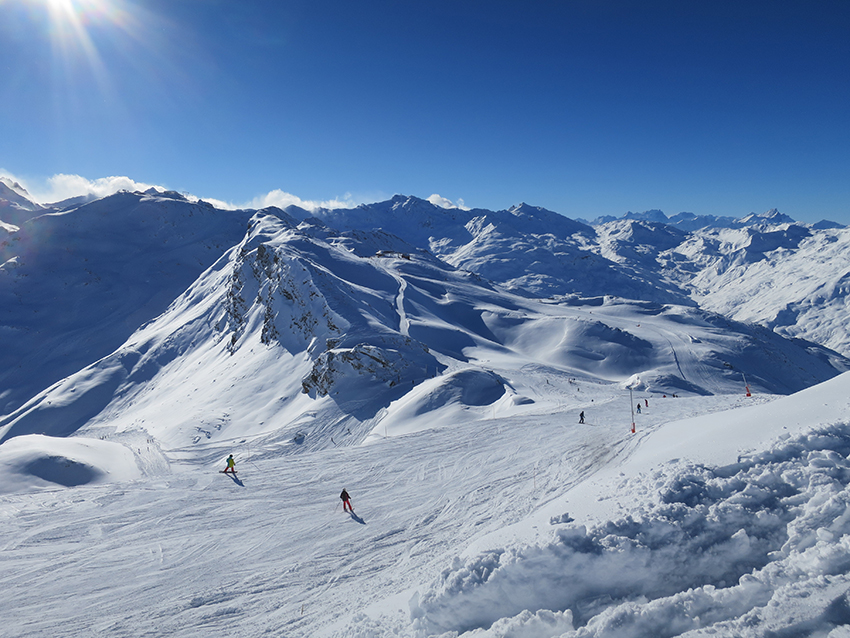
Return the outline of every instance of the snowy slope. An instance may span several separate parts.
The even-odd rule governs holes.
[[[31,199],[28,192],[19,184],[8,178],[0,176],[0,221],[13,225],[19,225],[28,219],[44,211],[44,207]]]
[[[850,429],[846,419],[849,376],[845,376],[784,399],[730,397],[649,398],[635,436],[628,433],[628,395],[610,385],[550,380],[563,404],[528,413],[376,440],[370,445],[306,451],[297,444],[261,439],[209,443],[206,459],[170,460],[172,474],[104,485],[96,484],[6,496],[0,500],[4,636],[202,636],[211,634],[386,637],[463,636],[467,638],[585,636],[762,636],[774,631],[823,636],[847,622],[848,461]],[[216,474],[229,450],[237,454],[238,479]],[[343,486],[351,492],[357,515],[342,514],[335,496]],[[580,426],[574,417],[580,406],[588,411],[589,423]],[[22,481],[2,464],[4,485]]]
[[[4,347],[0,349],[0,414],[9,414],[49,385],[114,351],[142,324],[158,315],[208,267],[243,236],[249,215],[238,211],[222,211],[176,198],[123,192],[66,212],[43,214],[22,223],[19,230],[0,243],[0,333]]]
[[[760,323],[793,337],[803,337],[840,350],[847,346],[845,273],[847,229],[809,229],[796,225],[770,226],[776,216],[752,219],[744,229],[686,234],[671,227],[628,219],[593,229],[543,209],[522,205],[500,212],[439,208],[424,200],[399,196],[389,201],[348,210],[315,211],[316,218],[301,209],[268,212],[283,219],[302,220],[326,233],[357,233],[366,253],[402,240],[396,252],[420,254],[424,248],[448,264],[477,274],[524,296],[613,296],[703,307],[740,320]],[[0,243],[0,327],[9,342],[1,357],[0,413],[11,414],[45,388],[115,350],[143,323],[157,316],[209,266],[242,239],[250,211],[218,211],[203,202],[191,203],[178,194],[152,191],[145,194],[123,193],[58,213],[37,216],[19,228],[4,224],[5,240]]]
[[[551,212],[523,204],[504,211],[444,209],[418,198],[397,196],[391,200],[350,209],[307,211],[288,209],[296,218],[314,214],[332,227],[364,230],[383,229],[429,250],[452,265],[475,272],[514,291],[542,297],[570,294],[585,296],[614,295],[632,299],[700,306],[742,321],[755,322],[780,331],[784,335],[811,340],[846,354],[850,353],[846,324],[847,294],[843,281],[848,270],[846,245],[850,229],[826,223],[806,226],[775,210],[738,219],[680,214],[669,218],[660,211],[632,214],[591,227]]]
[[[718,231],[703,234],[684,243],[675,250],[676,254],[687,256],[698,266],[689,282],[694,298],[700,306],[742,321],[763,323],[784,335],[809,339],[841,352],[850,351],[850,335],[846,320],[850,312],[850,228],[813,230],[797,225],[787,225],[763,230]]]
[[[326,447],[345,432],[357,443],[373,432],[409,432],[455,420],[513,413],[535,402],[535,388],[525,386],[526,369],[536,368],[540,377],[555,375],[623,383],[648,392],[704,395],[744,391],[745,381],[758,392],[789,393],[823,381],[850,367],[847,359],[813,344],[786,340],[764,328],[731,322],[720,316],[680,306],[633,302],[606,297],[535,300],[502,291],[476,275],[456,269],[390,235],[355,231],[340,233],[316,221],[298,222],[284,213],[258,212],[243,240],[227,252],[160,316],[137,331],[118,350],[60,381],[0,420],[2,438],[38,433],[62,436],[81,431],[143,431],[169,449],[264,432],[284,440],[299,437],[307,448]],[[310,423],[320,413],[334,425],[315,429]]]
[[[634,271],[635,278],[658,281],[660,285],[679,290],[702,308],[742,321],[762,324],[787,336],[805,338],[844,353],[850,352],[850,334],[847,329],[848,295],[847,277],[850,270],[850,228],[818,228],[792,223],[772,223],[785,217],[777,213],[766,217],[755,216],[740,228],[701,229],[687,234],[668,225],[638,220],[617,220],[597,227],[598,243],[594,250],[606,258]]]
[[[687,296],[677,290],[659,286],[652,280],[633,278],[632,273],[590,250],[595,241],[595,231],[588,226],[542,208],[522,204],[503,211],[445,209],[414,197],[397,196],[386,202],[360,206],[356,209],[320,210],[310,213],[335,228],[371,231],[377,229],[392,233],[417,246],[425,248],[455,267],[471,271],[517,292],[537,296],[576,294],[587,296],[611,295],[664,302],[689,303]],[[288,208],[286,212],[298,216],[298,209]]]

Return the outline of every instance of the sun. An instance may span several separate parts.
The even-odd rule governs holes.
[[[137,21],[134,16],[137,12],[129,0],[23,0],[33,14],[40,14],[49,26],[51,40],[65,48],[77,46],[91,54],[91,32],[95,30],[113,30],[125,31]]]
[[[48,6],[51,11],[58,12],[65,12],[69,14],[73,12],[75,7],[75,3],[74,0],[42,0]]]
[[[139,38],[142,27],[137,8],[130,0],[22,0],[29,8],[30,14],[46,27],[46,32],[57,66],[65,71],[85,65],[103,80],[104,66],[99,47],[110,42],[112,52],[121,44]]]
[[[33,0],[45,7],[49,15],[49,19],[54,30],[54,35],[79,37],[87,33],[88,28],[101,26],[103,24],[118,24],[125,4],[119,0]]]

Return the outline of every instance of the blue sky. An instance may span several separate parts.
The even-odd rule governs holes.
[[[75,184],[117,175],[235,204],[274,200],[269,193],[315,201],[376,202],[398,193],[427,197],[435,193],[466,206],[500,209],[523,201],[578,218],[650,209],[741,216],[775,207],[803,222],[828,218],[850,225],[850,2],[593,0],[522,2],[464,0],[417,2],[161,0],[0,0],[0,168],[38,193],[57,186],[56,175],[82,176]]]

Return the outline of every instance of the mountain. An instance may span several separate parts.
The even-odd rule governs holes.
[[[83,195],[74,197],[45,205],[45,207],[53,211],[59,212],[75,208],[90,202],[94,201],[99,198],[92,194]]]
[[[774,393],[794,392],[850,367],[846,359],[817,346],[787,341],[771,332],[688,307],[621,300],[608,297],[537,300],[498,289],[480,276],[454,267],[392,235],[381,232],[336,231],[315,218],[300,221],[279,210],[260,211],[251,218],[247,234],[191,283],[187,275],[201,270],[214,242],[241,233],[241,216],[178,200],[126,193],[63,215],[40,218],[63,243],[75,261],[97,260],[76,273],[64,254],[48,244],[44,270],[42,298],[54,303],[63,290],[89,288],[78,310],[24,329],[7,356],[9,369],[25,348],[43,348],[12,372],[19,379],[32,379],[30,386],[19,382],[0,423],[4,438],[34,433],[64,436],[85,429],[142,427],[165,445],[181,447],[200,441],[196,427],[186,423],[180,406],[197,393],[193,422],[215,423],[221,414],[237,411],[285,437],[296,434],[305,413],[328,409],[361,440],[383,421],[433,422],[462,405],[490,405],[506,397],[521,406],[528,391],[515,385],[512,371],[531,365],[565,374],[617,381],[633,378],[633,386],[653,392],[715,394],[742,387],[744,374],[753,388]],[[154,245],[117,254],[104,249],[115,228],[100,218],[108,209],[111,221],[132,232],[133,241]],[[14,400],[61,366],[79,366],[83,355],[93,362],[25,402]],[[191,381],[198,366],[214,376],[215,396]],[[189,286],[167,308],[155,295]],[[227,423],[219,422],[207,439],[233,436]],[[73,239],[83,230],[104,233],[102,241]],[[180,220],[177,231],[160,234],[167,219]],[[326,446],[332,430],[310,444]],[[14,271],[20,286],[30,284],[20,273],[23,265]],[[133,295],[118,294],[120,284],[133,288]],[[69,344],[84,345],[82,354],[70,352]],[[150,321],[131,335],[127,327]],[[234,407],[249,397],[252,406]],[[30,310],[50,314],[43,305]],[[83,251],[91,245],[99,255]]]
[[[700,306],[739,320],[763,324],[787,336],[810,339],[841,352],[850,352],[850,339],[845,320],[850,309],[850,254],[848,248],[850,233],[846,228],[817,230],[797,225],[788,225],[759,230],[753,229],[708,231],[692,237],[664,256],[671,263],[690,261],[689,272],[682,278],[692,291],[692,297]]]
[[[823,344],[842,341],[848,229],[807,227],[770,216],[742,227],[689,231],[646,219],[614,220],[593,228],[525,204],[502,211],[443,209],[409,196],[352,209],[228,211],[155,189],[39,211],[19,224],[4,223],[0,252],[0,529],[3,540],[4,636],[199,636],[215,630],[247,636],[550,638],[554,636],[834,635],[848,619],[847,484],[850,433],[845,422],[850,360]],[[352,494],[356,515],[333,510],[343,486]],[[231,452],[236,457],[238,476],[218,474]]]
[[[0,176],[0,222],[13,225],[18,225],[45,209],[42,206],[32,201],[26,190],[19,184],[7,178]]]
[[[46,387],[113,352],[143,324],[159,315],[207,268],[242,237],[250,214],[218,211],[208,206],[173,199],[122,192],[65,212],[42,214],[26,221],[0,245],[0,325],[4,346],[0,351],[0,413],[9,414]]]
[[[740,225],[745,226],[759,224],[792,224],[796,221],[790,217],[781,213],[776,209],[772,209],[762,214],[757,214],[753,213],[745,217],[740,220]]]
[[[662,286],[652,279],[640,279],[591,249],[596,244],[596,232],[593,228],[544,209],[522,204],[503,211],[444,209],[418,198],[398,196],[386,202],[360,206],[355,209],[321,210],[311,213],[332,227],[368,231],[381,230],[392,233],[414,245],[423,247],[454,267],[474,272],[519,294],[536,297],[570,294],[589,296],[614,295],[627,298],[689,304],[687,295],[678,290]],[[287,212],[296,216],[302,211],[288,207]]]
[[[511,369],[529,364],[617,382],[638,375],[642,387],[659,392],[722,393],[741,383],[742,374],[760,391],[789,393],[826,379],[849,366],[846,359],[812,343],[784,340],[768,330],[727,320],[726,316],[757,323],[776,298],[787,304],[788,290],[773,298],[756,282],[743,304],[739,271],[754,272],[750,280],[762,283],[777,275],[776,254],[797,250],[818,252],[826,260],[832,243],[841,253],[842,230],[813,231],[793,224],[723,231],[727,243],[637,219],[611,222],[595,230],[542,209],[522,205],[503,211],[444,209],[407,196],[355,209],[222,211],[172,192],[119,193],[66,211],[43,214],[27,221],[0,248],[0,308],[7,345],[0,356],[3,438],[22,433],[68,434],[123,410],[139,392],[165,407],[168,384],[157,382],[192,360],[236,384],[232,367],[248,342],[250,378],[258,378],[267,358],[277,370],[279,403],[260,419],[286,425],[298,421],[301,410],[288,407],[304,394],[314,401],[340,391],[339,417],[356,420],[362,436],[396,409],[390,406],[408,392],[436,411],[455,396],[429,379],[469,368],[498,397],[511,392]],[[773,325],[798,338],[820,330],[825,344],[846,345],[833,329],[846,296],[840,293],[773,318]],[[214,398],[198,409],[211,416],[226,409]],[[794,294],[811,296],[807,287],[820,280],[813,274]],[[810,316],[819,320],[805,332],[792,329]],[[360,390],[366,372],[370,390]],[[502,365],[482,364],[496,357]]]
[[[634,220],[621,220],[597,226],[598,243],[591,250],[634,271],[634,277],[650,281],[676,292],[698,306],[742,321],[758,323],[787,336],[805,338],[845,353],[850,352],[850,335],[842,318],[847,316],[849,302],[845,276],[850,270],[847,249],[850,233],[847,228],[819,228],[785,221],[775,224],[770,220],[785,219],[772,214],[751,218],[749,225],[733,228],[707,228],[685,233],[668,225]]]
[[[477,273],[514,292],[533,297],[568,295],[591,296],[607,295],[681,305],[698,305],[744,321],[760,323],[787,336],[805,338],[850,355],[850,338],[842,317],[847,315],[847,295],[842,284],[842,264],[847,264],[845,243],[850,235],[845,227],[817,228],[799,224],[775,210],[733,221],[714,218],[713,222],[687,223],[690,218],[680,217],[678,225],[647,221],[640,215],[591,227],[543,210],[538,221],[529,221],[527,204],[496,213],[479,210],[441,209],[421,199],[398,196],[387,202],[353,208],[311,213],[331,226],[370,231],[379,228],[426,248],[451,265]],[[293,208],[287,212],[301,219],[310,214]],[[805,266],[806,278],[798,279],[799,266]],[[750,273],[742,277],[745,262]],[[661,218],[657,210],[648,217]],[[759,285],[766,276],[770,285]]]
[[[619,217],[608,215],[598,217],[590,222],[585,222],[594,227],[623,220],[631,220],[652,222],[669,225],[684,231],[690,231],[712,227],[733,227],[743,225],[742,221],[736,218],[725,216],[703,215],[697,215],[687,212],[682,212],[669,217],[662,211],[656,209],[637,213],[630,211]]]
[[[775,209],[759,214],[753,213],[742,218],[736,218],[728,216],[698,215],[688,212],[682,212],[669,217],[660,210],[655,209],[638,213],[629,211],[619,218],[610,215],[598,217],[591,222],[582,222],[595,227],[621,220],[633,220],[659,223],[674,227],[687,232],[713,228],[741,228],[752,226],[776,224],[795,223],[793,219]],[[816,229],[835,228],[842,228],[843,226],[834,222],[823,220],[813,225]]]

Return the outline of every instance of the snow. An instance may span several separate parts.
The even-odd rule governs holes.
[[[688,272],[721,304],[740,294],[740,283],[710,279],[731,264],[778,270],[780,252],[843,245],[843,230],[770,228],[656,232],[643,220],[622,220],[591,230],[526,204],[500,212],[439,208],[411,197],[347,211],[220,211],[169,193],[124,194],[28,219],[2,247],[3,357],[0,432],[0,539],[3,636],[252,636],[396,638],[503,638],[708,636],[844,636],[850,623],[850,399],[850,362],[834,351],[702,309],[677,287]],[[821,259],[806,268],[800,253],[798,271],[824,282],[835,276]],[[768,310],[770,282],[764,277],[746,298]],[[638,277],[632,296],[583,293],[622,285]],[[659,263],[677,258],[694,270],[658,276]],[[574,279],[587,288],[540,297],[530,290],[553,290]],[[342,513],[338,495],[345,487],[357,514]],[[761,257],[740,259],[758,232]],[[230,453],[236,457],[237,477],[220,474]]]
[[[849,428],[846,416],[850,375],[788,397],[652,397],[638,420],[638,435],[629,434],[626,393],[609,386],[582,386],[595,396],[591,424],[577,424],[575,403],[554,412],[479,421],[306,453],[276,441],[222,442],[190,460],[173,461],[169,473],[33,492],[28,479],[5,468],[35,449],[75,459],[70,448],[53,450],[20,436],[3,444],[3,484],[20,490],[0,501],[6,593],[2,605],[6,636],[158,635],[201,636],[212,631],[301,636],[513,636],[704,635],[756,635],[796,626],[824,635],[846,621],[846,563],[850,555]],[[91,444],[118,445],[82,439],[90,467],[103,467],[115,452]],[[340,512],[337,495],[343,486],[351,492],[359,521]],[[238,479],[220,475],[228,449],[236,451]],[[740,444],[731,443],[728,433],[744,430]],[[23,451],[6,453],[14,443]]]
[[[142,474],[138,468],[132,453],[127,447],[118,443],[84,438],[59,438],[40,435],[24,435],[15,438],[0,447],[0,476],[4,477],[0,485],[0,493],[5,493],[53,488],[57,485],[69,487],[98,483],[129,481],[141,478]]]

